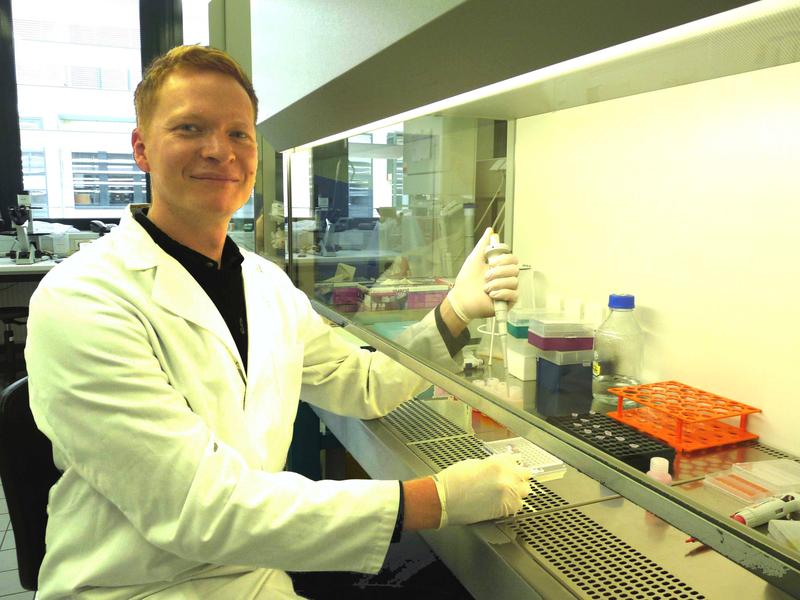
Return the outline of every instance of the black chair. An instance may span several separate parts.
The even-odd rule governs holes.
[[[53,463],[52,446],[49,440],[36,426],[29,407],[28,378],[24,377],[5,388],[0,395],[0,473],[15,539],[20,584],[27,590],[36,590],[39,570],[45,551],[45,534],[47,522],[47,506],[49,490],[62,474]]]
[[[17,377],[17,355],[14,334],[13,325],[25,325],[27,322],[20,319],[27,319],[29,311],[28,306],[8,306],[6,307],[0,307],[0,320],[4,325],[4,336],[5,370],[8,383],[13,382]]]

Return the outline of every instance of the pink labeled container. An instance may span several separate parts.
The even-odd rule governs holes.
[[[418,288],[410,288],[407,297],[406,307],[410,309],[416,309],[433,308],[439,304],[446,296],[449,289],[447,285],[432,285],[430,286],[422,286]]]
[[[587,350],[591,350],[593,346],[593,337],[542,337],[528,330],[528,343],[542,350],[568,351]]]
[[[528,330],[528,342],[541,350],[550,351],[572,351],[591,350],[593,346],[594,331],[590,326],[577,322],[558,313],[550,313],[538,315],[530,320]]]

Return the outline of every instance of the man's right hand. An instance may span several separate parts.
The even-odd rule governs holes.
[[[442,508],[441,513],[440,528],[446,525],[466,524],[509,516],[522,508],[523,503],[522,499],[531,492],[529,479],[531,475],[530,469],[519,465],[513,455],[501,454],[482,459],[468,459],[452,465],[435,475],[434,479]]]

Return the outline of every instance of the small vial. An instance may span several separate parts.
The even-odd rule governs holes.
[[[650,469],[647,473],[647,476],[668,486],[672,481],[672,477],[669,472],[669,462],[666,458],[660,457],[652,457],[650,461]]]

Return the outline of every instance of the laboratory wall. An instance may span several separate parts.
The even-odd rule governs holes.
[[[538,303],[578,298],[587,305],[605,304],[610,291],[636,294],[636,313],[646,333],[644,382],[675,380],[762,408],[763,414],[751,416],[748,425],[766,443],[796,454],[800,453],[800,394],[798,388],[800,353],[800,178],[800,63],[788,65],[526,118],[517,122],[514,201],[514,251],[535,268]]]

